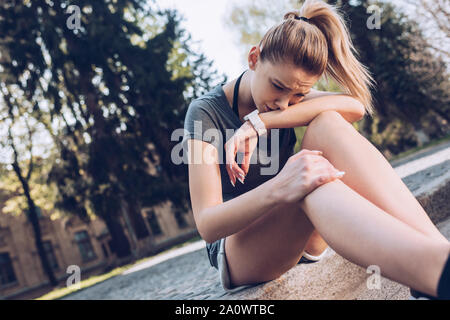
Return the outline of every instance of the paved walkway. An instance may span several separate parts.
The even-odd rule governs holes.
[[[220,284],[217,270],[210,266],[205,247],[205,241],[199,241],[186,246],[155,257],[132,268],[120,275],[93,286],[67,296],[62,299],[123,299],[127,300],[168,299],[234,299],[224,292]],[[409,157],[407,164],[403,162],[392,163],[396,171],[411,190],[420,186],[422,179],[421,174],[437,176],[447,174],[450,170],[450,142]],[[437,225],[445,236],[450,239],[450,219]],[[423,168],[429,168],[423,173]]]

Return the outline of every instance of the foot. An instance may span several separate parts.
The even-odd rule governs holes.
[[[312,263],[320,261],[326,250],[326,248],[321,254],[317,255],[314,256],[309,254],[305,251],[303,253],[300,260],[299,260],[297,264],[306,263]]]
[[[310,249],[311,248],[306,248],[304,252],[308,254],[308,255],[315,256],[320,256],[328,247],[328,245],[323,246],[325,247],[321,247],[319,248],[315,247]]]

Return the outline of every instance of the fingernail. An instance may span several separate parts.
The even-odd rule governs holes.
[[[238,173],[240,177],[244,180],[245,179],[245,175],[241,173]]]
[[[323,154],[323,152],[319,150],[313,150],[313,152],[317,152],[321,154]]]
[[[340,171],[336,173],[337,178],[338,177],[342,177],[345,173],[344,171]]]
[[[235,185],[230,178],[230,182],[233,186],[234,188],[235,186]]]
[[[239,178],[236,178],[243,184],[244,184],[243,179]]]

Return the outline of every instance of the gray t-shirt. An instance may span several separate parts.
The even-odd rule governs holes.
[[[223,90],[221,85],[217,85],[214,89],[192,101],[189,106],[185,117],[184,128],[185,130],[183,144],[190,138],[206,141],[214,146],[218,151],[220,172],[221,176],[223,202],[228,201],[246,192],[251,190],[275,176],[281,170],[288,159],[293,153],[296,142],[295,130],[292,128],[271,129],[266,137],[259,137],[257,146],[254,151],[250,161],[249,171],[242,185],[238,180],[233,188],[226,170],[226,155],[224,151],[224,144],[232,137],[233,133],[241,127],[243,123],[231,107]],[[236,161],[240,167],[242,163],[242,154],[238,153]],[[209,255],[211,245],[207,245]],[[213,245],[218,246],[218,241]]]

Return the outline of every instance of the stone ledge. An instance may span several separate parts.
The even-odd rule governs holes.
[[[343,258],[329,247],[327,252],[322,260],[316,263],[297,265],[277,279],[232,294],[228,293],[221,295],[220,299],[244,300],[249,299],[272,300],[276,299],[289,300],[352,300],[356,299],[371,300],[403,300],[409,298],[409,288],[381,276],[379,288],[369,290],[371,273]],[[447,238],[450,238],[450,202],[448,198],[450,191],[450,162],[448,158],[449,148],[444,157],[441,153],[439,161],[430,161],[431,166],[426,166],[427,161],[426,156],[420,159],[411,161],[398,167],[394,168],[433,221]],[[421,163],[422,168],[418,170],[413,167]],[[403,176],[401,172],[409,172]]]
[[[277,279],[233,294],[226,294],[221,299],[231,299],[282,300],[351,300],[358,299],[377,300],[408,299],[409,295],[409,289],[404,286],[383,277],[381,279],[379,288],[369,290],[366,285],[370,276],[364,269],[346,260],[329,248],[324,258],[319,262],[312,264],[304,264],[298,265],[287,272]]]

